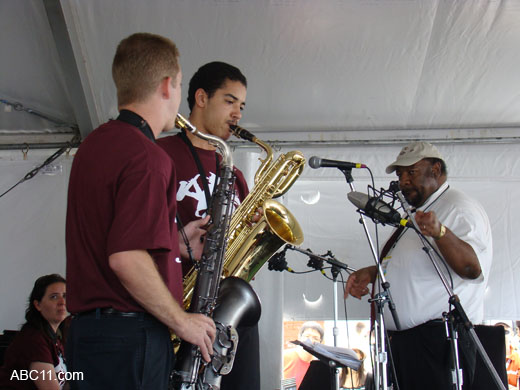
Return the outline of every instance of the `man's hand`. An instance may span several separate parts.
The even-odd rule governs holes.
[[[177,322],[178,326],[173,330],[181,339],[199,347],[203,358],[206,362],[210,362],[213,351],[213,344],[216,334],[216,328],[212,319],[202,314],[188,313],[184,312],[185,316]]]
[[[216,328],[212,319],[201,314],[187,313],[172,296],[157,269],[155,262],[148,252],[144,250],[134,250],[115,253],[109,256],[109,264],[121,283],[137,302],[149,313],[175,332],[181,338],[199,347],[205,361],[209,361],[213,352],[212,347],[216,332]]]
[[[210,216],[206,216],[205,218],[189,222],[184,228],[184,231],[189,242],[190,246],[192,250],[192,255],[194,260],[199,260],[202,254],[203,249],[204,245],[204,237],[207,232],[206,227],[210,220]],[[189,257],[186,245],[183,239],[181,232],[178,233],[179,245],[182,258],[188,259]]]
[[[344,298],[346,299],[349,295],[351,295],[359,299],[363,296],[369,293],[368,283],[374,283],[377,271],[377,268],[374,266],[370,266],[356,271],[350,275],[347,281]]]
[[[263,209],[262,207],[258,207],[255,213],[251,218],[251,223],[254,224],[258,222],[262,217],[264,213],[263,214]]]
[[[435,243],[439,249],[444,259],[459,276],[466,279],[475,279],[479,277],[482,272],[478,258],[471,245],[460,239],[447,227],[444,228],[445,230],[443,237],[439,239],[441,230],[441,223],[434,212],[425,212],[417,211],[415,218],[418,225],[423,235],[432,237],[436,239]]]
[[[416,222],[420,229],[422,234],[426,236],[435,237],[433,238],[440,236],[441,225],[434,211],[428,212],[424,212],[417,210],[415,217]]]

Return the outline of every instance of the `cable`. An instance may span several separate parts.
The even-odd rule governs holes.
[[[448,265],[442,256],[433,245],[427,238],[427,237],[423,235],[421,231],[416,229],[414,226],[409,227],[422,237],[429,247],[432,250],[439,260],[444,266],[449,277],[450,281],[450,285],[452,289],[454,288],[454,284],[452,274]],[[428,248],[424,247],[423,248],[424,252],[428,252]]]
[[[389,356],[389,360],[391,368],[391,372],[393,376],[393,383],[395,384],[396,388],[395,390],[399,390],[399,386],[395,368],[395,366],[392,351],[390,343],[390,339],[388,333],[388,331],[385,327],[385,339],[387,343],[387,349]]]
[[[199,263],[195,261],[193,255],[193,251],[188,238],[184,229],[184,225],[181,220],[178,212],[177,211],[176,219],[179,226],[178,230],[181,234],[184,244],[185,244],[189,259],[191,265],[195,266]]]
[[[29,172],[20,180],[6,191],[0,195],[0,198],[8,193],[20,184],[24,182],[33,178],[42,168],[51,163],[55,160],[62,154],[66,151],[69,151],[73,147],[77,146],[78,138],[76,135],[71,141],[67,143],[67,146],[62,147],[49,157],[39,166],[35,168]]]
[[[78,125],[74,123],[69,123],[62,120],[43,113],[34,109],[27,107],[25,107],[22,103],[18,102],[12,102],[5,99],[0,99],[0,103],[2,103],[13,108],[16,111],[24,111],[32,115],[37,116],[46,120],[54,124],[58,127],[67,127],[73,129],[76,133],[78,130]]]

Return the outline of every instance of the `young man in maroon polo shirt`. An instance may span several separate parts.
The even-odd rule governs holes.
[[[224,62],[212,62],[202,66],[192,77],[189,84],[188,101],[190,112],[189,120],[200,132],[217,136],[226,141],[231,135],[229,125],[239,123],[245,106],[247,82],[245,77],[238,68]],[[219,158],[214,147],[204,140],[190,133],[182,132],[174,136],[165,137],[158,140],[158,145],[162,147],[174,161],[177,186],[178,217],[180,225],[186,225],[191,221],[196,221],[205,218],[207,209],[215,183]],[[222,390],[247,389],[260,390],[260,371],[258,326],[249,327],[238,327],[239,335],[238,348],[231,373],[222,378]],[[249,192],[245,179],[241,171],[235,168],[236,177],[234,201],[236,208]],[[193,266],[190,259],[183,259],[183,267],[185,271]],[[180,246],[185,246],[181,236]]]
[[[67,308],[74,315],[67,347],[68,364],[70,372],[83,372],[83,380],[72,383],[72,389],[167,389],[173,355],[168,327],[179,337],[199,347],[205,360],[209,361],[216,328],[212,320],[203,315],[186,313],[179,304],[182,300],[181,268],[175,216],[177,207],[175,199],[176,189],[175,172],[171,159],[155,143],[155,138],[163,131],[173,128],[181,96],[181,73],[176,45],[167,38],[147,33],[136,33],[123,40],[118,46],[112,67],[112,72],[117,91],[120,116],[95,129],[81,144],[73,162],[69,184],[66,235],[68,292]]]

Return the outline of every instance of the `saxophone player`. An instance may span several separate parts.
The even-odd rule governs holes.
[[[206,213],[214,186],[219,164],[219,156],[212,145],[188,132],[181,132],[179,134],[158,139],[158,144],[168,153],[175,163],[175,175],[177,183],[178,225],[186,227],[179,236],[179,244],[186,249],[182,251],[188,254],[187,258],[183,258],[183,268],[186,273],[201,254],[197,247],[198,232],[194,232],[201,224],[195,226],[192,221],[207,222]],[[241,118],[246,102],[247,80],[238,68],[224,62],[212,62],[201,66],[189,81],[188,102],[190,110],[189,120],[200,132],[216,136],[226,140],[231,136],[229,125],[236,125]],[[231,373],[222,377],[222,390],[245,389],[260,390],[260,371],[258,327],[238,327],[239,340],[237,353]],[[236,178],[234,204],[236,208],[249,192],[246,181],[241,171],[235,167]]]
[[[113,61],[112,72],[117,91],[119,117],[102,125],[86,137],[75,156],[69,181],[66,228],[67,274],[68,283],[67,309],[74,316],[66,347],[67,365],[70,372],[82,372],[82,379],[71,383],[71,389],[167,389],[173,355],[169,327],[181,338],[199,347],[204,359],[209,362],[216,331],[213,320],[201,314],[186,313],[180,304],[182,297],[180,257],[175,220],[176,208],[176,184],[171,178],[173,170],[172,161],[155,143],[155,138],[163,131],[172,129],[181,98],[181,72],[176,45],[170,40],[154,34],[136,33],[121,41]]]

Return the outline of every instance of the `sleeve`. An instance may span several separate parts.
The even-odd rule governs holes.
[[[21,350],[20,352],[27,364],[27,368],[33,362],[39,362],[55,364],[55,360],[53,354],[53,349],[49,340],[39,331],[33,331],[19,335],[23,338],[19,346]]]
[[[235,186],[238,192],[239,197],[241,202],[242,202],[249,193],[249,191],[247,183],[243,174],[239,169],[235,167],[235,173],[236,177]]]
[[[460,204],[455,205],[451,213],[443,222],[457,237],[471,246],[475,253],[479,261],[482,271],[481,275],[476,279],[467,281],[473,283],[479,283],[488,278],[492,251],[491,228],[488,217],[484,211],[479,205],[468,200]]]
[[[168,180],[162,173],[149,170],[143,170],[128,175],[122,178],[117,189],[113,221],[108,235],[107,246],[108,255],[123,251],[141,249],[153,251],[168,251],[172,249],[169,215],[169,204],[167,200],[168,188]]]

